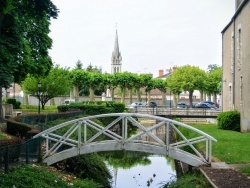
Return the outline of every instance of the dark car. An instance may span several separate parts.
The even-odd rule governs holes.
[[[196,104],[195,108],[199,108],[212,109],[217,109],[217,107],[213,106],[208,103],[203,102],[199,102],[201,103]]]
[[[178,102],[177,104],[177,108],[187,108],[188,107],[186,103],[182,102]]]
[[[217,104],[211,101],[202,101],[202,103],[207,103],[215,107],[218,107]]]
[[[152,108],[157,107],[157,103],[153,101],[150,101],[150,107],[154,107]]]

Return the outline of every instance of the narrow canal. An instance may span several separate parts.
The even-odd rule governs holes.
[[[130,151],[118,151],[114,152],[107,152],[109,153],[106,157],[106,161],[111,173],[113,177],[112,184],[112,188],[148,188],[146,187],[155,188],[159,188],[164,186],[167,182],[172,181],[176,179],[176,172],[174,162],[174,160],[163,156],[155,155],[147,153]],[[144,126],[149,127],[156,123],[154,121],[141,119],[140,121]],[[142,136],[141,139],[146,140],[150,139],[146,136]],[[165,139],[164,134],[162,139]],[[156,136],[161,137],[161,134]]]
[[[176,173],[173,160],[165,157],[163,156],[151,155],[147,157],[142,160],[146,161],[131,167],[132,168],[120,167],[116,167],[110,166],[110,170],[113,176],[113,179],[112,188],[136,188],[147,187],[156,188],[161,187],[168,182],[175,179],[176,175]]]

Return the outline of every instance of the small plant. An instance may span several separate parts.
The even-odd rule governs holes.
[[[236,131],[240,132],[240,113],[237,111],[230,111],[226,112],[221,112],[218,116],[217,118],[218,122],[218,127],[219,129],[230,130]]]

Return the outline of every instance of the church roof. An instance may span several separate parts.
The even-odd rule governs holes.
[[[112,59],[111,57],[112,61],[114,60],[118,60],[121,61],[122,59],[121,54],[119,50],[118,36],[117,29],[116,31],[116,35],[114,47],[114,50],[112,54]]]

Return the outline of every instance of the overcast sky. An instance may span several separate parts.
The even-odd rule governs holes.
[[[114,49],[116,26],[117,25],[119,44],[120,50],[122,57],[122,71],[127,71],[137,73],[152,73],[156,77],[160,69],[166,70],[173,66],[194,65],[206,70],[209,64],[216,64],[221,65],[222,58],[221,51],[222,45],[221,32],[231,19],[235,10],[235,0],[69,0],[52,0],[60,11],[58,18],[51,21],[51,31],[50,35],[53,40],[53,46],[50,54],[54,63],[58,64],[62,67],[75,67],[77,60],[82,62],[84,68],[91,64],[102,68],[103,72],[111,73],[111,56]]]

